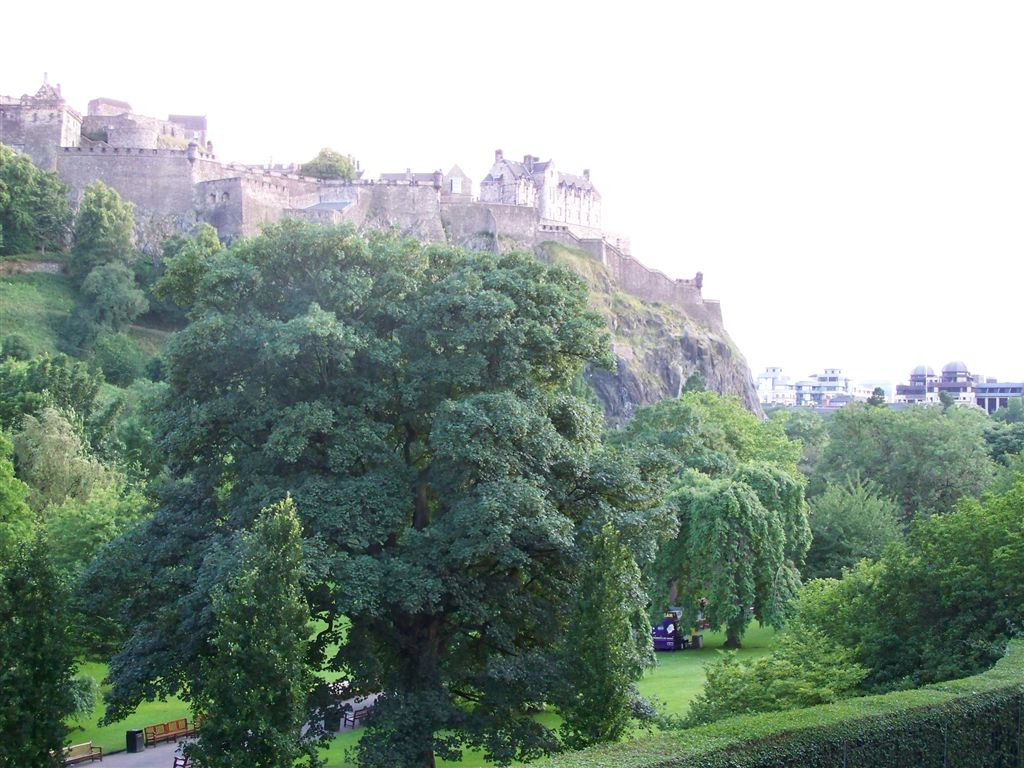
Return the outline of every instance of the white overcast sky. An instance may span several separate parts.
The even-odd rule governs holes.
[[[573,173],[588,168],[603,197],[605,226],[632,236],[634,255],[673,277],[705,276],[704,297],[721,299],[726,327],[756,373],[777,364],[795,378],[835,366],[861,380],[903,381],[913,366],[963,360],[973,372],[1019,382],[1024,376],[1021,312],[1024,288],[1024,3],[1016,2],[617,2],[378,2],[162,5],[112,1],[97,5],[19,2],[5,7],[0,38],[0,94],[35,92],[45,71],[80,112],[96,96],[123,99],[142,115],[206,114],[215,152],[226,161],[303,162],[325,145],[354,155],[368,173],[460,167],[478,183],[499,147],[511,158],[533,153]]]

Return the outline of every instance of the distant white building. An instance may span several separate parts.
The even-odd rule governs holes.
[[[756,385],[759,402],[763,405],[785,406],[790,407],[796,404],[795,388],[789,377],[784,375],[781,367],[767,367],[764,373],[758,375]]]
[[[848,376],[844,376],[840,368],[826,368],[823,373],[813,374],[807,379],[797,381],[794,385],[795,404],[799,406],[814,407],[840,407],[852,401],[865,401],[873,394],[868,388],[856,382]]]

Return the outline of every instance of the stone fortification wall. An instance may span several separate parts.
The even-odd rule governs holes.
[[[58,154],[58,172],[69,188],[72,205],[77,204],[85,187],[97,180],[115,189],[123,198],[132,202],[140,212],[179,214],[193,210],[193,177],[191,164],[185,151],[149,149],[124,149],[93,145],[86,147],[63,147]]]
[[[158,253],[160,242],[175,232],[190,230],[200,219],[202,200],[197,198],[197,183],[224,177],[223,167],[213,156],[193,146],[186,150],[118,148],[86,141],[86,146],[58,148],[56,160],[57,171],[68,186],[72,206],[76,206],[86,186],[98,180],[115,189],[122,198],[133,203],[136,210],[137,234],[140,246],[145,252]]]
[[[358,226],[385,229],[395,228],[404,235],[412,236],[429,242],[446,242],[447,238],[440,212],[440,192],[433,185],[413,184],[363,184],[359,186],[359,200],[346,215],[346,220],[351,221]]]
[[[537,242],[539,216],[536,208],[485,202],[471,203],[450,203],[441,205],[441,215],[448,241],[466,248],[504,252],[515,250],[531,250]]]
[[[241,177],[237,177],[210,180],[201,182],[195,186],[196,207],[199,211],[199,218],[215,227],[222,242],[229,243],[242,235],[244,229],[243,182]]]
[[[245,237],[256,235],[264,224],[275,222],[288,217],[293,209],[306,209],[319,203],[319,186],[315,180],[297,176],[266,173],[249,175],[241,177],[242,203],[244,226],[241,235]]]

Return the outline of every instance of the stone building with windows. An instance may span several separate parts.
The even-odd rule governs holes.
[[[487,175],[480,183],[480,202],[486,202],[536,208],[541,221],[571,225],[590,230],[599,230],[601,226],[601,196],[591,181],[589,169],[583,171],[581,176],[558,171],[553,160],[542,162],[537,156],[525,155],[522,162],[506,159],[501,149],[495,151],[494,163]]]

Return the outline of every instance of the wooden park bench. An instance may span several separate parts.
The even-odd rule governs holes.
[[[102,761],[103,757],[103,750],[101,746],[96,746],[90,741],[83,743],[71,746],[65,748],[62,758],[62,765],[66,766],[81,762],[98,760]]]
[[[153,746],[162,741],[176,741],[180,737],[192,735],[195,733],[195,727],[189,728],[187,718],[181,718],[162,723],[149,725],[144,728],[146,747]]]

